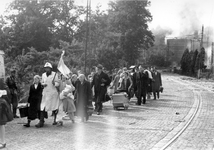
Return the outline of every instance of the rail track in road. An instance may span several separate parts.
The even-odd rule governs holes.
[[[191,90],[193,91],[194,95],[194,103],[189,113],[185,118],[186,122],[181,122],[180,125],[179,125],[172,130],[168,135],[155,145],[152,149],[157,150],[155,149],[161,150],[165,150],[171,146],[179,137],[180,136],[186,131],[193,120],[197,114],[201,107],[202,103],[202,99],[200,91],[201,89],[210,91],[211,90],[201,87],[200,86],[190,82],[186,81],[181,81],[174,79],[170,79],[174,82],[176,82],[185,86]],[[213,92],[212,90],[211,92]]]

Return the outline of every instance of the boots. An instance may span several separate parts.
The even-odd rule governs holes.
[[[32,121],[28,119],[28,120],[27,124],[25,124],[22,126],[29,127],[30,127],[30,122]]]
[[[58,110],[54,110],[53,113],[54,120],[52,125],[57,125],[56,118],[57,118]]]
[[[157,97],[159,100],[160,95],[158,91],[157,93]]]
[[[39,123],[35,125],[35,127],[40,128],[44,126],[44,122],[40,120],[40,122]]]
[[[156,92],[153,92],[154,98],[155,101],[156,99]]]

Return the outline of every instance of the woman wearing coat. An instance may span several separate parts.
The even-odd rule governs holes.
[[[34,120],[39,117],[40,103],[41,105],[42,92],[43,88],[40,82],[40,76],[35,74],[33,83],[30,87],[29,95],[28,99],[28,103],[30,104],[28,111],[28,118],[27,116],[28,121],[27,123],[22,126],[29,127],[30,127],[30,124],[31,120]]]
[[[154,100],[156,100],[156,93],[157,95],[158,100],[160,96],[159,94],[160,92],[160,87],[162,87],[162,83],[161,74],[155,69],[157,68],[153,68],[152,77],[153,77],[152,86],[152,91],[154,96]]]
[[[75,92],[75,96],[77,108],[76,109],[77,113],[78,114],[76,115],[81,117],[81,121],[84,122],[88,120],[89,116],[87,112],[88,105],[90,100],[91,100],[91,96],[92,92],[91,89],[90,84],[89,82],[85,80],[85,76],[84,74],[80,74],[78,78],[79,78],[79,82],[77,84]]]
[[[13,117],[13,114],[11,110],[10,99],[10,97],[8,97],[10,94],[9,90],[4,82],[4,80],[2,79],[0,79],[0,149],[2,149],[6,147],[5,134],[5,126],[7,122],[12,121]]]
[[[41,84],[42,84],[44,88],[42,94],[42,98],[40,108],[40,122],[35,126],[39,128],[44,126],[44,118],[47,111],[52,111],[53,113],[54,118],[53,125],[57,125],[56,119],[58,111],[59,105],[59,89],[58,91],[59,83],[59,79],[57,73],[52,71],[52,66],[51,64],[47,62],[44,67],[46,72],[42,74],[42,79]]]
[[[118,86],[119,92],[121,90],[126,92],[128,95],[129,100],[131,97],[131,92],[130,94],[132,86],[133,83],[130,77],[128,72],[124,72],[123,75],[124,73],[124,77],[123,77],[119,87]]]
[[[116,75],[113,81],[113,83],[111,87],[111,88],[114,87],[114,91],[117,91],[118,89],[119,84],[120,76],[122,72],[122,70],[119,70]]]

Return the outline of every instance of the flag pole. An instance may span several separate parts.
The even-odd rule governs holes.
[[[56,75],[59,70],[58,71],[58,66],[57,64],[57,69],[55,73],[54,77],[52,81],[52,84],[54,82]],[[63,57],[65,53],[65,51],[63,50],[60,56],[60,60],[61,58],[62,57]],[[59,65],[59,62],[58,63]]]

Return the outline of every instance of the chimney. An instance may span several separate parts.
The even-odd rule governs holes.
[[[199,38],[198,31],[196,29],[194,32],[194,39],[198,39]]]

